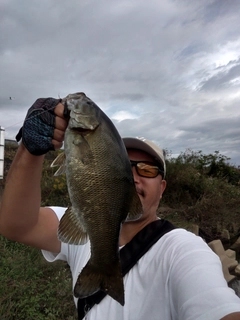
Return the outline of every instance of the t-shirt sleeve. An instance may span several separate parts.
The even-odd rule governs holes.
[[[171,293],[171,298],[172,310],[178,315],[178,319],[192,319],[192,314],[196,320],[219,319],[230,313],[240,311],[240,300],[236,295],[234,291],[228,287],[227,283],[223,276],[222,265],[219,258],[207,245],[201,238],[189,233],[187,237],[180,237],[175,241],[179,244],[172,248],[172,255],[173,259],[169,273],[169,289]]]
[[[68,244],[61,242],[61,250],[58,254],[54,253],[44,250],[42,250],[42,253],[45,259],[49,262],[53,262],[57,260],[69,261],[68,260]],[[66,210],[66,208],[62,207],[57,207],[51,206],[53,207],[50,207],[55,213],[59,220],[60,221]]]

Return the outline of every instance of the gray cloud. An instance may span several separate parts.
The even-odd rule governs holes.
[[[145,136],[176,154],[189,148],[209,153],[219,150],[232,158],[232,162],[240,165],[239,124],[240,116],[239,99],[240,45],[239,26],[240,5],[238,1],[210,0],[195,1],[185,0],[153,0],[149,1],[137,0],[110,1],[84,0],[80,2],[76,0],[51,0],[33,1],[3,0],[0,4],[0,27],[4,32],[0,32],[0,71],[1,75],[0,96],[0,125],[6,128],[6,138],[14,138],[24,119],[27,110],[38,97],[63,97],[71,92],[83,91],[101,107],[110,118],[115,114],[136,116],[136,119],[113,120],[120,133],[124,136]]]
[[[200,84],[201,88],[201,90],[213,90],[211,91],[219,90],[228,89],[230,88],[228,87],[235,86],[234,81],[236,79],[240,79],[240,59],[237,60],[239,61],[230,61],[226,67],[222,68],[216,68],[217,74],[208,79],[204,81]]]

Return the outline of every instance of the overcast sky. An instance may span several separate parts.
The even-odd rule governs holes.
[[[202,150],[205,155],[217,151],[231,158],[230,163],[240,166],[240,0],[80,0],[0,0],[0,126],[5,127],[5,138],[13,139],[21,126],[28,109],[38,97],[63,97],[70,93],[83,91],[111,118],[122,136],[144,136],[176,155],[190,148],[195,151]]]

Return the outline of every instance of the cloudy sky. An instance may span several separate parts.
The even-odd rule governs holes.
[[[190,148],[195,151],[202,150],[205,155],[217,151],[231,158],[230,163],[240,166],[240,0],[234,0],[60,0],[0,0],[0,126],[5,127],[5,138],[13,140],[25,117],[27,110],[38,97],[63,97],[70,93],[83,91],[111,118],[122,136],[144,136],[176,155]]]

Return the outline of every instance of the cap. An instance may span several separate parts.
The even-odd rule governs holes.
[[[141,150],[147,153],[152,156],[155,160],[161,164],[164,170],[164,179],[166,175],[166,165],[163,153],[163,150],[151,141],[142,137],[130,138],[132,137],[126,137],[122,139],[125,145],[126,149],[131,149],[129,148],[137,149]]]

